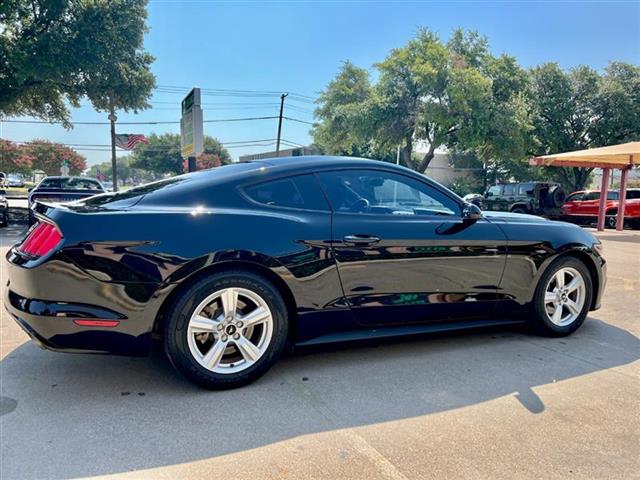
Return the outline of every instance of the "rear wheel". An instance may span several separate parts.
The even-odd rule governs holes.
[[[279,357],[285,345],[287,337],[287,310],[283,300],[276,288],[257,274],[239,271],[217,273],[199,281],[192,286],[173,304],[168,313],[165,340],[165,351],[176,369],[196,384],[211,389],[228,389],[248,384],[263,375]]]
[[[525,208],[521,207],[516,207],[511,210],[511,213],[526,214],[527,212],[527,210]]]
[[[532,315],[533,325],[539,333],[549,336],[565,336],[571,334],[584,322],[590,306],[593,293],[591,276],[585,265],[578,259],[571,257],[561,257],[551,264],[539,281],[534,299]]]
[[[605,223],[606,228],[614,229],[616,228],[617,220],[617,210],[611,210],[606,212]]]

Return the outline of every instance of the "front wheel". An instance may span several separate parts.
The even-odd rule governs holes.
[[[589,310],[593,293],[591,276],[584,263],[573,257],[561,257],[553,262],[540,279],[535,293],[532,312],[532,319],[535,329],[540,333],[547,336],[565,336],[574,332],[584,321]]]
[[[190,287],[169,309],[165,337],[165,351],[177,370],[194,383],[209,389],[228,389],[248,384],[260,377],[273,365],[284,349],[287,337],[287,311],[284,301],[276,288],[260,276],[248,272],[230,271],[212,275],[199,281]]]
[[[605,222],[605,226],[610,229],[615,229],[617,224],[617,210],[613,210],[606,212]]]

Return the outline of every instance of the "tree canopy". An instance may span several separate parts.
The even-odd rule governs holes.
[[[149,68],[154,58],[143,50],[143,36],[146,30],[146,0],[35,0],[27,2],[20,0],[3,0],[0,4],[0,115],[29,115],[52,121],[61,121],[70,126],[67,102],[76,108],[85,95],[97,110],[108,111],[112,105],[116,110],[137,111],[148,107],[147,101],[155,84],[155,79]]]
[[[526,82],[526,75],[513,58],[506,56],[495,58],[489,53],[487,39],[474,32],[456,30],[448,42],[444,42],[433,32],[422,28],[405,46],[392,50],[383,61],[375,65],[379,78],[376,84],[371,85],[366,71],[346,62],[319,98],[316,116],[320,121],[313,130],[315,143],[329,151],[342,150],[351,145],[372,145],[380,150],[393,151],[398,146],[402,147],[401,162],[422,172],[427,168],[437,149],[441,147],[482,150],[501,153],[517,148],[515,142],[522,144],[520,129],[511,115],[521,109],[521,98]],[[499,129],[514,130],[518,127],[512,141],[493,142],[492,135]],[[416,162],[413,157],[416,144],[426,145],[426,152]]]
[[[148,144],[138,144],[131,156],[131,167],[146,170],[159,174],[182,174],[185,170],[184,163],[181,156],[180,141],[180,135],[167,133],[159,135],[153,134],[147,137]],[[204,137],[204,153],[197,158],[197,169],[208,168],[226,164],[231,162],[231,158],[228,152],[217,139],[209,136]]]
[[[35,140],[21,145],[5,140],[0,140],[0,170],[9,173],[29,173],[33,170],[42,170],[48,175],[60,175],[63,163],[68,163],[70,175],[78,175],[86,169],[86,159],[75,151],[67,146],[45,140]]]
[[[401,163],[421,172],[425,171],[437,150],[474,153],[495,179],[510,180],[555,178],[574,190],[583,188],[590,172],[586,169],[534,168],[528,165],[528,158],[538,155],[613,144],[640,139],[640,67],[623,62],[612,62],[601,74],[585,65],[566,71],[551,62],[528,70],[523,69],[515,58],[506,54],[495,56],[491,54],[487,39],[475,32],[456,30],[446,42],[429,30],[421,29],[406,45],[390,51],[384,60],[374,65],[377,81],[372,83],[368,71],[346,61],[318,98],[312,134],[316,145],[327,153],[358,154],[393,161],[396,147],[402,147]]]
[[[547,63],[531,69],[531,90],[529,104],[533,129],[533,153],[540,155],[611,145],[640,139],[640,67],[625,63],[613,62],[601,74],[589,67],[582,66],[566,71],[562,70],[556,63]],[[584,188],[592,169],[576,168],[548,167],[549,171],[557,172],[563,182],[577,190]]]

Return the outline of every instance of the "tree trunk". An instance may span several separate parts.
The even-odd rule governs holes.
[[[418,171],[423,174],[431,162],[435,155],[435,145],[431,144],[428,151],[423,158],[419,165]]]
[[[406,167],[410,168],[414,168],[412,160],[412,139],[409,135],[405,140],[405,146],[401,150],[400,160],[400,164]]]
[[[575,183],[576,190],[583,190],[588,179],[592,169],[586,168],[577,168],[576,171],[576,185]]]

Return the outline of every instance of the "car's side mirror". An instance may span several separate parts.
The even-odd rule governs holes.
[[[482,212],[480,208],[476,205],[471,203],[467,203],[463,208],[462,212],[462,216],[463,220],[477,220],[482,218]]]
[[[484,197],[487,198],[491,196],[492,196],[492,192],[488,191],[484,193]]]
[[[29,187],[27,190],[28,193],[32,191],[34,188],[35,187]]]
[[[6,195],[6,190],[2,189],[0,189],[0,195]]]

